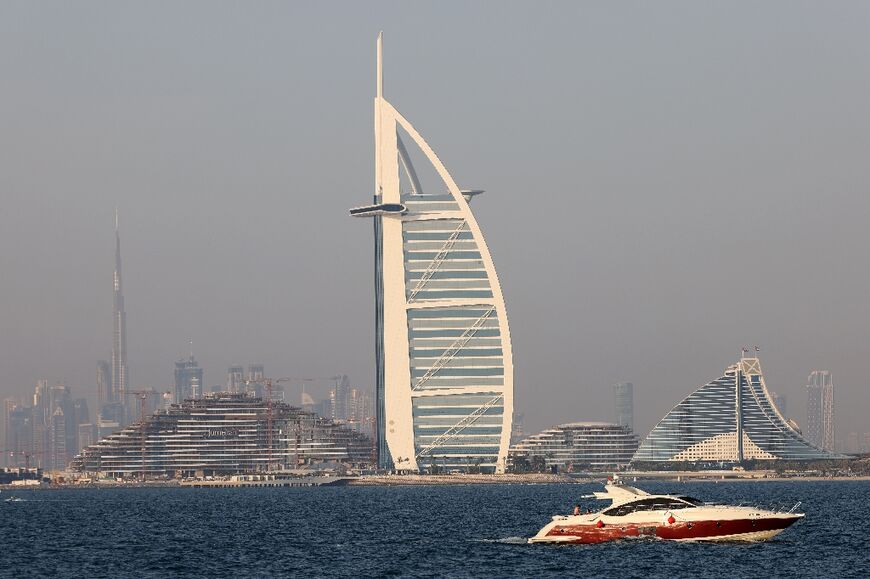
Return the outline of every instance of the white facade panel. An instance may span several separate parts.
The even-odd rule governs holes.
[[[377,96],[375,100],[376,182],[375,205],[360,213],[381,220],[376,228],[378,307],[379,400],[383,433],[381,452],[396,470],[479,469],[484,472],[504,472],[513,415],[513,369],[509,327],[502,294],[490,253],[466,198],[439,159],[415,128],[383,97],[381,45],[379,37]],[[399,131],[407,135],[442,182],[442,189],[425,191]]]

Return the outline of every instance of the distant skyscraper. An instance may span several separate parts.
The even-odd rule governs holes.
[[[633,384],[629,382],[621,382],[614,385],[614,393],[615,407],[616,423],[621,426],[627,427],[630,431],[634,432],[633,413]]]
[[[12,403],[6,405],[7,417],[7,433],[6,444],[7,462],[9,466],[37,466],[37,460],[31,462],[31,457],[36,455],[36,459],[41,460],[41,451],[37,455],[34,446],[34,408]]]
[[[97,362],[97,375],[98,411],[106,404],[111,403],[116,401],[116,397],[113,390],[112,383],[111,364],[107,361],[101,360]]]
[[[516,444],[523,440],[526,436],[524,428],[524,413],[515,413],[513,419],[511,437],[511,445]]]
[[[182,360],[175,363],[175,402],[179,403],[188,398],[202,395],[201,386],[203,383],[203,369],[198,364],[192,353],[188,359]]]
[[[40,380],[35,388],[31,407],[11,399],[5,401],[4,410],[5,441],[4,446],[7,464],[14,466],[27,466],[48,469],[64,469],[79,445],[79,424],[89,422],[89,413],[86,398],[73,399],[69,388],[59,383],[49,388],[48,381]]]
[[[265,393],[264,383],[265,377],[264,365],[260,364],[249,364],[247,379],[249,383],[246,386],[246,392],[252,393],[257,397],[263,397]]]
[[[126,318],[123,291],[118,213],[116,209],[115,220],[115,233],[116,241],[115,264],[113,287],[114,300],[113,305],[113,331],[112,362],[112,391],[117,400],[127,409],[127,420],[131,418],[132,411],[128,408],[132,401],[127,401],[128,381],[126,347]]]
[[[818,448],[830,451],[834,451],[835,439],[834,406],[834,390],[831,373],[827,371],[812,371],[808,378],[807,391],[807,418],[805,432],[808,441]]]
[[[235,365],[228,368],[227,375],[226,391],[232,393],[238,393],[244,391],[244,368],[240,365]]]
[[[265,377],[264,365],[260,364],[250,364],[248,367],[248,380],[255,381],[263,381]]]
[[[67,418],[68,422],[67,427],[68,438],[69,442],[68,447],[68,451],[70,458],[79,452],[84,443],[80,439],[80,427],[86,424],[91,426],[90,414],[86,398],[78,398],[73,401],[71,405],[72,412],[71,416]]]
[[[67,451],[67,437],[66,418],[62,408],[57,406],[52,415],[50,424],[49,453],[49,468],[57,470],[64,469],[69,459]]]
[[[781,414],[785,417],[787,417],[787,399],[785,395],[780,395],[775,392],[771,392],[771,397],[774,404]]]
[[[348,397],[347,414],[347,424],[352,428],[369,436],[373,436],[374,420],[372,398],[369,392],[356,388],[352,388]]]
[[[77,454],[83,449],[89,447],[97,442],[97,429],[95,425],[90,423],[84,423],[79,425],[78,432],[78,449],[76,453]]]
[[[11,441],[13,440],[12,415],[18,405],[15,399],[10,398],[4,399],[3,416],[3,428],[4,436],[2,446],[3,450],[4,448],[2,466],[9,466],[14,463],[10,459],[9,453],[12,449]]]
[[[348,420],[348,400],[350,392],[350,386],[348,376],[344,375],[337,378],[333,389],[330,394],[331,408],[331,419],[342,422]]]

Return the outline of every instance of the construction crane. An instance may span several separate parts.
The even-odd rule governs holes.
[[[272,390],[273,384],[300,382],[302,383],[302,389],[301,393],[304,393],[304,383],[328,380],[336,381],[342,379],[343,375],[337,375],[328,377],[293,377],[265,378],[256,380],[252,379],[243,380],[245,385],[255,384],[265,386],[266,390],[266,411],[267,463],[266,470],[271,472],[273,464],[273,400]],[[296,466],[298,466],[299,426],[297,420],[296,435],[296,447],[295,456]],[[302,397],[300,394],[300,403]]]
[[[37,451],[22,451],[11,449],[4,449],[3,453],[12,456],[18,455],[24,457],[25,461],[25,468],[30,470],[30,458],[33,456],[42,456],[44,453]]]
[[[147,416],[146,407],[146,402],[150,396],[158,394],[154,389],[149,390],[127,390],[124,394],[135,396],[139,402],[139,412],[140,416],[139,420],[141,449],[141,480],[144,481],[146,477],[146,420]]]
[[[266,468],[267,472],[272,470],[273,458],[272,460],[273,444],[273,402],[272,389],[273,383],[289,382],[294,379],[289,377],[283,377],[275,379],[267,378],[257,380],[249,379],[244,381],[245,385],[255,384],[264,385],[266,388],[266,404],[267,410],[266,414],[267,424],[266,430],[267,440],[267,463]]]

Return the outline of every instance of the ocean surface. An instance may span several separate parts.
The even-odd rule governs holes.
[[[650,491],[686,493],[708,501],[790,508],[798,500],[807,516],[773,540],[758,544],[698,544],[640,540],[585,546],[528,545],[525,541],[555,514],[567,514],[582,495],[601,489],[600,485],[511,485],[241,489],[136,488],[122,489],[3,490],[0,500],[13,495],[25,500],[17,502],[0,501],[0,577],[534,577],[561,576],[624,578],[639,577],[870,577],[870,482],[648,483],[640,486]]]

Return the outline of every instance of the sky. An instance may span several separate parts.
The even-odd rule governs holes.
[[[169,388],[175,361],[193,352],[205,370],[206,385],[223,384],[229,364],[262,362],[271,376],[320,377],[348,373],[354,386],[371,389],[374,379],[373,244],[371,222],[348,218],[347,209],[370,202],[374,182],[373,109],[376,35],[384,31],[385,96],[421,131],[461,187],[487,189],[472,206],[493,256],[505,296],[514,348],[516,403],[529,433],[572,420],[614,420],[612,383],[635,383],[636,428],[642,435],[694,388],[720,376],[744,346],[759,346],[768,387],[787,398],[787,413],[803,425],[806,377],[814,368],[833,371],[839,434],[870,431],[870,161],[870,4],[859,2],[596,2],[67,2],[6,2],[0,8],[0,396],[25,395],[39,379],[64,382],[80,395],[95,396],[96,360],[110,358],[115,207],[120,211],[131,387]]]

